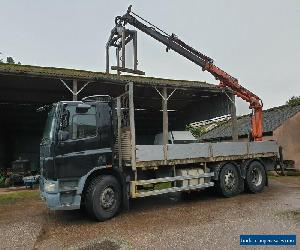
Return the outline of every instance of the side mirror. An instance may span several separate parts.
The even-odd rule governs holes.
[[[62,116],[60,127],[62,129],[63,129],[69,126],[69,122],[70,112],[68,110],[64,110]]]
[[[58,133],[58,140],[61,141],[65,141],[69,139],[69,132],[67,131],[59,130]]]

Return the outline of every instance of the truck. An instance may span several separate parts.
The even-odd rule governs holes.
[[[171,193],[196,191],[214,187],[225,197],[232,197],[246,190],[253,193],[261,192],[268,183],[267,172],[277,167],[279,155],[279,147],[275,141],[262,141],[261,115],[262,105],[259,98],[241,86],[229,75],[218,69],[214,74],[222,82],[222,86],[227,86],[239,95],[250,102],[250,107],[254,109],[252,141],[244,142],[221,142],[201,143],[197,141],[169,143],[168,138],[170,134],[168,130],[168,91],[175,91],[166,86],[159,92],[162,107],[155,113],[162,118],[160,131],[142,132],[143,125],[151,128],[158,123],[152,116],[146,122],[140,123],[142,109],[135,106],[138,97],[135,93],[137,87],[131,82],[127,83],[122,94],[114,97],[99,95],[85,98],[81,101],[60,101],[54,104],[49,112],[42,140],[40,146],[40,189],[41,195],[51,210],[70,210],[84,208],[88,214],[99,221],[104,221],[113,217],[123,209],[128,209],[130,200],[139,198]],[[216,69],[209,58],[184,43],[174,36],[165,39],[166,35],[155,28],[142,24],[134,17],[130,8],[124,16],[116,18],[116,25],[123,26],[129,23],[160,41],[164,41],[171,48],[192,61],[200,64],[210,72]]]

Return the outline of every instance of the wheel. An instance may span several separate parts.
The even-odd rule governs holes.
[[[252,193],[256,193],[261,192],[266,184],[266,173],[264,167],[260,162],[256,161],[252,162],[251,162],[247,169],[246,174],[246,178],[245,180],[246,184],[246,190]]]
[[[242,180],[238,172],[238,171],[234,165],[230,163],[224,165],[221,170],[219,175],[219,179],[217,185],[219,192],[219,193],[225,197],[232,197],[240,193],[241,189],[241,184]]]
[[[114,176],[108,175],[104,175],[95,178],[91,182],[86,192],[85,199],[85,204],[87,212],[94,218],[99,221],[104,221],[111,218],[116,215],[120,208],[121,200],[121,191],[120,184]]]

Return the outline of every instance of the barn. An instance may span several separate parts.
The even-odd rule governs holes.
[[[184,125],[194,121],[210,119],[214,117],[225,115],[235,110],[232,103],[228,98],[228,94],[214,85],[199,81],[176,80],[146,77],[113,74],[71,69],[9,64],[0,64],[0,114],[1,118],[0,129],[0,169],[6,169],[11,167],[13,162],[18,159],[30,161],[31,169],[39,169],[39,147],[47,115],[47,108],[57,101],[66,100],[79,100],[86,96],[101,94],[109,95],[114,98],[124,92],[125,85],[129,82],[134,83],[135,107],[144,111],[142,120],[146,125],[148,120],[157,119],[156,124],[162,124],[162,115],[153,116],[153,110],[161,111],[161,97],[158,92],[166,86],[170,97],[168,106],[169,130],[180,124],[181,129],[185,129]],[[151,111],[147,112],[144,107],[151,107]]]

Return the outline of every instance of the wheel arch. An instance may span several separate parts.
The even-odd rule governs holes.
[[[263,167],[265,172],[266,178],[266,186],[268,186],[268,182],[267,169],[266,164],[268,163],[264,160],[266,159],[258,158],[254,158],[256,159],[251,159],[245,162],[244,167],[244,177],[243,177],[245,180],[247,169],[253,162],[257,162],[261,164]]]
[[[241,168],[239,166],[238,162],[234,161],[222,161],[224,162],[220,162],[217,166],[214,167],[214,180],[219,180],[219,176],[222,169],[225,165],[230,164],[234,165],[238,172],[241,178],[242,176]]]
[[[111,168],[109,168],[105,166],[100,166],[102,167],[96,167],[90,171],[89,170],[88,174],[83,177],[82,178],[79,190],[78,190],[81,195],[81,204],[83,204],[85,200],[85,194],[88,187],[93,179],[99,176],[104,175],[111,175],[115,177],[119,182],[121,187],[122,195],[121,193],[122,199],[122,208],[127,209],[129,208],[129,201],[126,182],[126,179],[123,173],[123,172],[118,169],[110,167]]]
[[[220,194],[226,197],[231,197],[236,195],[244,191],[244,181],[241,175],[241,172],[240,163],[236,161],[222,161],[224,162],[220,162],[217,167],[214,168],[215,175],[214,179],[216,187]],[[238,184],[237,185],[236,189],[233,193],[229,194],[224,191],[224,188],[222,184],[222,180],[223,180],[220,176],[224,167],[228,166],[229,165],[231,166],[236,170],[237,174],[236,179]]]

